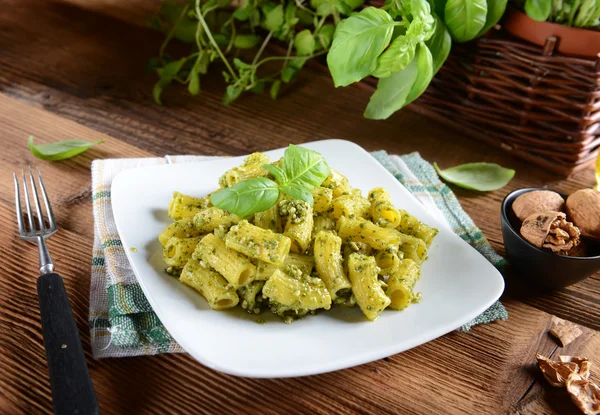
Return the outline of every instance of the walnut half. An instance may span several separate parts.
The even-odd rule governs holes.
[[[548,249],[556,253],[564,254],[580,244],[580,232],[578,228],[566,220],[566,215],[561,212],[550,211],[546,212],[538,212],[526,218],[523,223],[520,232],[525,239],[537,247]]]

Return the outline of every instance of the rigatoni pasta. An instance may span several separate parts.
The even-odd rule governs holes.
[[[283,192],[273,195],[274,204],[265,210],[243,218],[212,205],[209,196],[193,196],[175,192],[169,206],[169,217],[175,220],[158,235],[168,273],[179,277],[180,281],[198,291],[208,302],[211,308],[218,310],[240,306],[249,313],[258,314],[268,309],[288,321],[334,307],[358,305],[367,319],[376,320],[386,308],[402,310],[420,299],[420,293],[416,293],[415,286],[421,275],[421,264],[426,260],[429,247],[437,231],[405,211],[395,207],[388,192],[380,187],[372,189],[365,198],[360,190],[352,187],[345,176],[331,169],[330,174],[321,185],[312,189],[306,200],[314,199],[312,205],[306,201],[293,199]],[[220,188],[227,188],[247,179],[270,178],[270,168],[262,168],[270,161],[264,153],[254,153],[247,157],[242,165],[226,171],[219,180]],[[284,169],[281,160],[271,164],[278,169]]]

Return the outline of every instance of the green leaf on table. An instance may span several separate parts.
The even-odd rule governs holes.
[[[314,199],[311,191],[301,186],[294,184],[289,185],[281,186],[281,190],[286,194],[294,199],[298,200],[302,200],[308,203],[311,207],[314,206]]]
[[[34,156],[40,159],[52,161],[57,161],[70,158],[84,152],[93,146],[104,142],[104,140],[100,140],[95,142],[91,142],[82,140],[68,140],[47,144],[34,145],[34,137],[33,135],[28,138],[28,145],[29,149]]]
[[[478,162],[476,163],[469,163],[442,170],[438,167],[437,163],[433,164],[440,177],[446,181],[466,189],[481,191],[491,191],[499,189],[509,183],[515,174],[514,170],[505,168],[497,164],[493,163]]]
[[[450,52],[452,44],[451,36],[442,20],[435,15],[436,25],[434,35],[425,43],[432,55],[433,75],[437,73],[446,60]]]
[[[335,32],[331,48],[327,56],[327,63],[336,87],[345,86],[358,81],[369,75],[376,68],[378,56],[386,49],[390,42],[394,26],[397,25],[386,11],[372,7],[367,7],[361,11],[343,20],[339,23]]]
[[[445,23],[453,39],[459,42],[465,42],[474,39],[485,26],[487,13],[487,4],[486,0],[448,0],[445,6]]]
[[[415,57],[405,69],[394,73],[389,76],[379,80],[376,91],[371,97],[364,114],[365,117],[371,119],[386,119],[394,113],[418,97],[424,91],[431,81],[433,74],[433,67],[431,54],[427,47],[422,43],[420,43],[415,53]]]
[[[200,77],[198,71],[198,69],[195,65],[190,72],[190,80],[188,86],[188,90],[191,95],[196,95],[200,93]]]
[[[216,207],[224,210],[243,218],[255,213],[265,211],[275,204],[279,198],[280,193],[279,186],[273,181],[262,177],[242,181],[233,186],[221,190],[211,194],[210,201]]]
[[[536,21],[546,21],[550,15],[552,7],[552,0],[525,0],[524,8],[527,15],[532,19]]]
[[[484,34],[499,22],[500,19],[503,15],[506,9],[507,3],[508,0],[487,0],[487,9],[486,22],[484,26],[480,31],[478,37]]]
[[[284,153],[282,164],[282,170],[285,176],[285,180],[281,186],[290,185],[296,185],[311,190],[320,185],[330,175],[330,170],[325,160],[321,154],[316,151],[290,144]]]
[[[306,29],[296,34],[294,41],[294,46],[296,49],[298,55],[303,56],[307,56],[312,55],[315,49],[315,40],[313,35],[310,30]]]

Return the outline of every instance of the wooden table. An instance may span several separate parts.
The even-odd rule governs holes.
[[[536,295],[524,289],[517,279],[507,276],[507,290],[502,299],[510,315],[510,320],[476,327],[468,333],[452,333],[403,353],[351,369],[306,378],[263,380],[237,378],[211,371],[184,354],[118,359],[94,360],[89,353],[88,300],[93,227],[91,214],[90,163],[94,158],[135,157],[170,154],[238,155],[302,142],[334,137],[350,139],[370,150],[383,149],[396,154],[419,151],[423,157],[444,167],[471,161],[492,161],[517,170],[516,178],[503,190],[484,194],[455,190],[463,206],[499,252],[503,253],[499,214],[500,201],[508,191],[525,186],[549,186],[565,193],[593,185],[593,172],[588,169],[565,180],[449,130],[405,110],[385,122],[371,122],[360,117],[369,95],[357,88],[334,89],[327,75],[308,71],[275,102],[266,96],[247,96],[231,107],[221,106],[222,84],[217,77],[204,81],[202,95],[191,99],[181,87],[168,90],[165,95],[166,107],[153,104],[151,94],[154,77],[143,72],[146,61],[155,54],[162,37],[142,25],[157,8],[157,2],[104,0],[62,2],[4,1],[0,21],[0,196],[0,354],[0,414],[50,413],[52,408],[36,295],[37,253],[34,247],[18,239],[14,222],[12,172],[33,163],[43,169],[61,231],[48,242],[58,270],[64,276],[103,413],[366,413],[577,413],[565,392],[549,387],[533,366],[535,354],[584,354],[596,361],[596,383],[600,376],[600,284],[599,275],[550,295]],[[71,138],[106,139],[105,143],[69,161],[50,163],[32,158],[25,141],[33,133],[41,143]],[[584,326],[584,334],[565,350],[546,334],[554,315]]]

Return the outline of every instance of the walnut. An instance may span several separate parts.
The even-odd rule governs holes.
[[[569,321],[553,317],[553,325],[548,332],[558,339],[563,347],[565,347],[581,335],[583,332],[579,326]]]
[[[561,212],[549,211],[536,213],[526,218],[523,223],[520,232],[523,238],[539,248],[545,248],[557,253],[564,254],[580,244],[580,232],[572,223],[566,221],[566,215]]]
[[[522,221],[533,214],[538,212],[553,211],[557,211],[559,212],[563,210],[564,200],[558,193],[547,190],[537,190],[525,193],[516,198],[512,206],[514,212],[518,219]]]
[[[545,378],[552,386],[559,387],[564,386],[567,378],[573,373],[579,373],[579,365],[575,362],[556,362],[545,357],[539,354],[536,354],[537,363]]]
[[[570,220],[580,229],[582,236],[596,240],[600,240],[600,192],[592,189],[583,189],[575,192],[567,198],[566,206],[566,210]]]
[[[558,358],[561,363],[573,363],[577,364],[579,368],[577,372],[579,375],[586,379],[589,379],[591,373],[590,371],[591,363],[587,357],[581,357],[571,356],[559,355]]]
[[[600,387],[577,373],[571,373],[565,382],[566,388],[576,406],[586,415],[596,415],[600,414]]]

